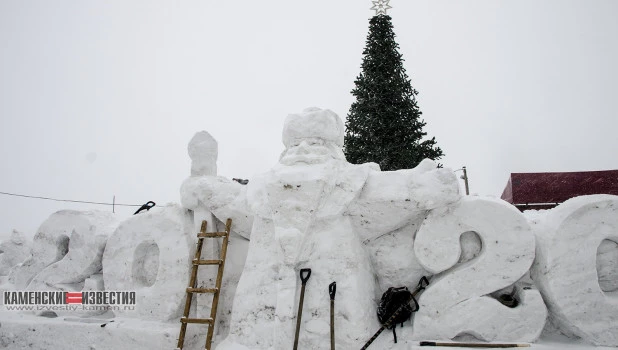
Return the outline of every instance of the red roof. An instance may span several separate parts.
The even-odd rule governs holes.
[[[605,171],[571,172],[535,173],[512,173],[502,194],[501,198],[509,203],[516,204],[560,203],[577,196],[596,194],[607,194],[618,195],[618,170],[609,170]]]

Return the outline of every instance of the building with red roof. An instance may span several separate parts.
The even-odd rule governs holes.
[[[601,194],[607,194],[618,195],[618,170],[608,170],[604,171],[568,172],[528,173],[512,173],[500,198],[514,205],[522,211],[532,209],[550,209],[571,198],[584,195]]]

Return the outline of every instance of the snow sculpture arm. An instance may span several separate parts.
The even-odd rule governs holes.
[[[247,187],[239,184],[226,178],[218,176],[201,176],[197,177],[191,177],[185,180],[181,187],[181,202],[184,208],[195,209],[200,207],[209,209],[217,218],[223,222],[228,218],[232,218],[233,222],[233,230],[245,238],[249,238],[253,221],[253,217],[246,203],[246,195]]]
[[[437,164],[433,160],[425,159],[415,168],[388,172],[370,171],[369,175],[360,195],[350,209],[350,213],[361,237],[365,243],[404,226],[408,222],[422,220],[428,210],[444,206],[457,201],[460,197],[459,192],[459,185],[453,171],[447,168],[437,168]]]

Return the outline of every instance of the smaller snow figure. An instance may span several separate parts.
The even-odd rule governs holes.
[[[382,235],[403,226],[417,213],[456,201],[459,197],[457,180],[450,169],[438,169],[433,161],[423,161],[417,168],[390,172],[381,172],[375,163],[354,165],[347,162],[342,151],[345,126],[333,111],[310,108],[299,114],[288,115],[284,125],[283,140],[285,147],[278,164],[266,173],[253,177],[246,186],[224,178],[211,176],[187,179],[181,189],[183,206],[205,205],[222,221],[230,216],[234,221],[234,230],[250,239],[247,259],[235,294],[229,336],[218,346],[218,350],[241,349],[287,349],[293,345],[300,288],[299,270],[303,268],[312,268],[312,275],[306,286],[299,345],[303,349],[324,349],[330,347],[328,286],[333,280],[337,282],[338,302],[335,316],[337,349],[359,348],[379,326],[376,316],[375,287],[376,274],[363,244],[367,234]],[[385,214],[389,225],[383,225]]]

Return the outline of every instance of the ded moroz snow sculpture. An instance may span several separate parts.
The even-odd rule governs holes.
[[[312,268],[312,275],[307,284],[299,343],[299,348],[322,349],[329,347],[329,315],[328,284],[337,281],[336,342],[338,348],[358,348],[379,325],[375,316],[375,273],[363,243],[370,231],[375,235],[384,234],[403,226],[420,212],[447,205],[459,199],[458,184],[452,171],[438,168],[434,162],[426,160],[414,169],[381,173],[375,164],[352,165],[345,160],[342,151],[344,128],[340,117],[328,110],[312,108],[287,116],[283,132],[284,150],[277,165],[267,172],[251,179],[248,185],[244,186],[221,177],[204,176],[187,178],[180,191],[184,207],[199,205],[208,207],[220,221],[232,217],[236,232],[250,239],[246,263],[234,297],[230,334],[216,349],[288,349],[293,343],[300,284],[298,273],[301,268]]]

